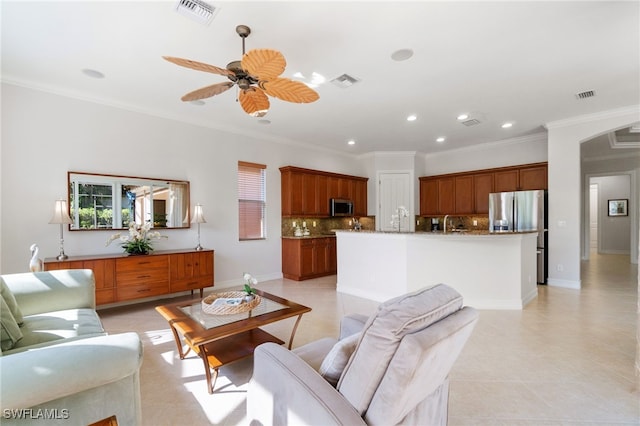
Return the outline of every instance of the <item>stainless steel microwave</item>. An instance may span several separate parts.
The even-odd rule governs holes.
[[[339,199],[331,198],[330,201],[330,212],[331,216],[353,216],[353,201],[344,199]]]

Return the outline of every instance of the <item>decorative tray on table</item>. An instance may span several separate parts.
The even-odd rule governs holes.
[[[226,315],[243,313],[253,309],[261,303],[261,297],[255,294],[253,295],[253,299],[248,300],[246,291],[231,291],[212,294],[206,297],[202,301],[202,312],[213,315]]]

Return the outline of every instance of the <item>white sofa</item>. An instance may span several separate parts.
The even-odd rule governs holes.
[[[1,275],[0,280],[2,292],[0,313],[2,317],[2,355],[0,359],[0,424],[6,425],[46,424],[51,425],[87,425],[115,415],[119,425],[141,425],[139,372],[142,360],[142,345],[137,333],[106,335],[95,309],[95,282],[92,270],[60,270],[45,272]]]

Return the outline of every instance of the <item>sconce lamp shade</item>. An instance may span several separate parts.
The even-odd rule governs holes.
[[[67,201],[63,199],[55,200],[54,214],[49,223],[50,224],[72,224],[73,222],[68,213],[67,205]]]
[[[192,223],[206,223],[203,213],[202,205],[198,204],[195,205],[195,206],[193,218]]]

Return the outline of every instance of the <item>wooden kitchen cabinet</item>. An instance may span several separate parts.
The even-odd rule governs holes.
[[[420,214],[425,216],[430,215],[438,215],[438,197],[439,193],[438,188],[438,181],[434,178],[420,178]]]
[[[47,258],[44,262],[44,271],[66,269],[93,269],[96,285],[96,304],[100,305],[131,300],[189,290],[199,289],[201,297],[204,288],[214,286],[214,250],[196,251],[188,248],[188,250],[160,251],[147,255],[135,256],[129,256],[125,254],[103,255],[75,256],[63,261],[59,261],[55,258]]]
[[[547,173],[548,175],[547,164],[543,165],[526,167],[519,169],[519,177],[518,190],[530,190],[547,189]]]
[[[454,213],[459,214],[470,214],[474,213],[474,189],[473,184],[474,182],[473,175],[464,175],[455,177],[454,182],[454,202],[455,204]]]
[[[420,177],[420,216],[431,216],[451,214],[465,215],[476,214],[488,214],[489,208],[488,201],[490,193],[523,190],[530,190],[547,189],[547,163],[536,163],[532,164],[443,175]]]
[[[474,211],[477,214],[488,214],[489,210],[489,194],[494,192],[494,177],[493,173],[482,173],[473,175]]]
[[[454,212],[455,204],[455,181],[453,177],[447,177],[438,179],[438,212],[442,214],[446,214],[449,212]]]
[[[336,244],[336,237],[307,237],[303,238],[282,238],[282,269],[284,278],[291,279],[298,281],[329,275],[334,275],[337,271]]]
[[[367,184],[368,178],[337,174],[328,172],[299,168],[291,166],[281,167],[281,213],[283,217],[329,217],[329,199],[334,198],[351,200],[354,204],[354,216],[366,216],[367,210]]]

